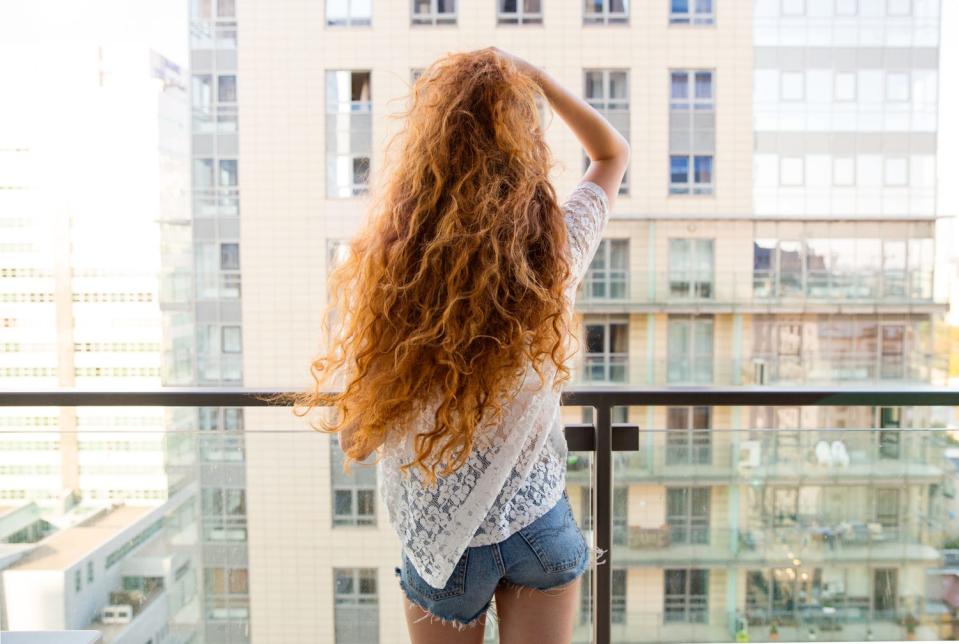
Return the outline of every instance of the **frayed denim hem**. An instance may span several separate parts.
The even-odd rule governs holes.
[[[395,567],[394,572],[397,577],[405,597],[411,606],[416,606],[424,612],[423,616],[413,622],[417,623],[425,619],[429,618],[431,623],[437,621],[461,631],[481,625],[485,627],[485,623],[481,624],[480,619],[487,614],[494,619],[496,618],[495,609],[492,598],[486,604],[476,615],[466,621],[462,621],[448,618],[444,618],[433,613],[417,599],[413,597],[411,592],[402,579],[402,573],[400,567]]]

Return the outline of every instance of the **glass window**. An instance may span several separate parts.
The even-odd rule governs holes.
[[[668,320],[667,335],[667,382],[674,383],[707,384],[712,383],[713,371],[713,316],[689,316],[671,315]]]
[[[834,82],[834,99],[838,102],[848,102],[855,101],[857,97],[857,76],[856,72],[848,71],[850,72],[836,72]]]
[[[583,281],[582,288],[582,298],[587,299],[625,299],[627,295],[628,257],[628,239],[602,239]]]
[[[350,473],[344,472],[345,455],[340,447],[338,437],[331,435],[330,444],[331,466],[331,485],[333,497],[333,526],[376,526],[376,473],[375,468],[351,462]]]
[[[886,186],[906,186],[909,182],[909,174],[908,159],[904,157],[886,157],[884,160],[884,182]]]
[[[379,640],[379,619],[377,573],[377,568],[334,568],[335,644],[376,644]]]
[[[685,24],[704,25],[713,24],[715,19],[713,5],[713,0],[670,0],[670,24]]]
[[[369,26],[371,22],[372,0],[326,0],[326,22],[328,26]]]
[[[710,239],[691,239],[675,238],[669,240],[669,274],[670,296],[677,298],[712,298],[714,291],[714,241]]]
[[[541,24],[543,20],[542,4],[542,0],[497,0],[497,6],[498,10],[497,19],[499,24]]]
[[[220,243],[220,270],[239,270],[239,243]]]
[[[780,185],[785,186],[800,186],[804,184],[804,159],[801,157],[782,157],[780,160]]]
[[[885,97],[887,101],[902,102],[910,100],[910,81],[908,72],[887,72],[885,76]]]
[[[672,407],[667,409],[666,464],[677,464],[704,465],[712,463],[711,438],[711,408],[707,406],[698,406],[694,407]]]
[[[832,164],[832,180],[834,186],[852,186],[856,184],[856,165],[854,157],[833,157]]]
[[[681,156],[676,155],[670,155],[670,194],[712,194],[714,189],[713,166],[713,157],[709,155]],[[690,177],[690,166],[695,170]]]
[[[434,25],[445,24],[456,24],[456,0],[413,0],[412,11],[412,24],[430,24]]]
[[[629,0],[585,0],[584,5],[584,24],[611,24],[624,23],[628,22],[629,12]]]
[[[666,518],[670,533],[670,544],[709,544],[710,508],[710,487],[685,487],[683,488],[667,488],[667,503]]]
[[[626,320],[607,319],[601,320],[587,318],[585,322],[585,365],[584,382],[606,382],[625,383],[627,379],[627,368],[628,324]]]
[[[217,99],[219,103],[237,103],[237,77],[234,75],[221,75],[217,77]]]
[[[628,140],[630,139],[630,109],[629,78],[627,70],[585,70],[584,75],[584,91],[587,102],[598,111]],[[628,168],[619,187],[619,194],[628,194],[629,172]],[[588,156],[584,155],[584,168],[588,168],[589,162]]]
[[[708,608],[708,570],[698,569],[665,569],[664,574],[664,622],[669,623],[706,623]]]
[[[240,326],[233,325],[222,327],[222,353],[239,353],[242,351],[241,330]]]
[[[236,187],[238,184],[238,164],[236,159],[218,159],[218,166],[219,170],[218,177],[218,185],[221,187]]]
[[[805,94],[805,73],[801,71],[783,71],[780,76],[780,98],[784,101],[803,101]]]
[[[327,196],[331,198],[344,198],[365,194],[368,190],[371,151],[372,147],[372,109],[370,83],[371,75],[369,71],[353,71],[340,70],[326,72],[326,111]]]

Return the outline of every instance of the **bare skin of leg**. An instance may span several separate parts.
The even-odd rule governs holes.
[[[481,644],[483,640],[487,615],[485,614],[477,620],[477,623],[461,630],[429,617],[423,618],[424,610],[411,602],[404,597],[405,615],[412,644]]]
[[[531,588],[512,585],[502,586],[495,592],[500,644],[568,644],[572,639],[575,611],[579,601],[581,576],[573,581],[559,588],[542,591]]]

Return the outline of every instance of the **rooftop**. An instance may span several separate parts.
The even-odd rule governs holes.
[[[64,570],[135,522],[154,508],[150,507],[121,505],[109,511],[97,516],[83,524],[63,529],[39,542],[31,553],[9,569],[16,570]]]

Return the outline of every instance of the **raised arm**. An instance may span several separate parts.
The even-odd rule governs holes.
[[[611,210],[630,159],[630,148],[627,140],[596,110],[585,101],[562,86],[545,71],[514,55],[493,47],[498,54],[512,61],[518,68],[531,76],[539,85],[552,108],[572,130],[584,148],[591,162],[582,179],[594,182],[605,190]]]

